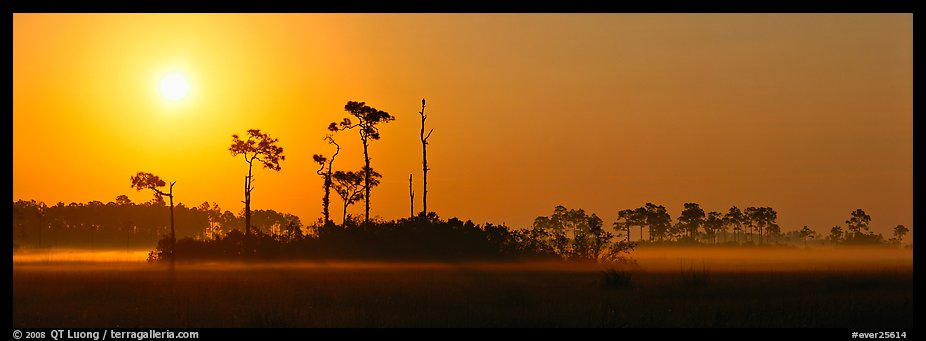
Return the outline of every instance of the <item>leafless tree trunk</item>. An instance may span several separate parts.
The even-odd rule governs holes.
[[[413,176],[411,173],[409,176],[409,185],[410,205],[410,218],[414,218],[415,214],[414,213],[414,201],[413,180]]]
[[[174,217],[174,207],[172,189],[176,182],[171,182],[168,195],[170,204],[170,225],[171,251],[170,260],[172,265],[174,261],[176,246],[175,230]]]
[[[365,166],[364,170],[365,176],[364,176],[365,198],[365,215],[364,226],[369,227],[370,199],[371,188],[370,183],[371,178],[370,158],[369,160],[367,137],[362,134],[361,136],[362,142],[364,149],[364,154]],[[366,129],[364,126],[362,129]]]
[[[428,139],[433,131],[433,129],[430,130],[426,136],[425,133],[425,121],[427,117],[425,114],[425,99],[422,99],[422,108],[419,114],[421,115],[421,123],[420,138],[422,143],[423,163],[423,191],[422,195],[423,203],[423,212],[426,217],[428,213],[427,202],[427,174],[429,170],[427,163],[427,151]]]

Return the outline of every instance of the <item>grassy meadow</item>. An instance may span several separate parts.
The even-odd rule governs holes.
[[[611,272],[624,282],[608,285],[603,280],[606,267],[598,264],[573,264],[556,262],[458,263],[317,262],[252,264],[234,263],[178,264],[172,273],[167,265],[151,265],[140,262],[15,262],[13,272],[13,327],[504,327],[827,327],[880,328],[913,326],[912,280],[912,253],[908,250],[877,249],[866,251],[804,250],[679,250],[643,248],[637,254],[638,265]],[[868,259],[879,254],[877,261],[850,266],[852,258]],[[792,258],[767,259],[777,252],[792,254]]]

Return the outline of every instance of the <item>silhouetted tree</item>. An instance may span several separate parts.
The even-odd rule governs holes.
[[[330,220],[329,216],[330,196],[330,190],[332,183],[332,171],[333,163],[340,150],[339,144],[337,144],[332,135],[326,135],[325,139],[328,143],[336,146],[336,150],[330,159],[320,154],[313,155],[314,162],[318,163],[320,167],[316,172],[316,173],[323,178],[324,196],[322,200],[323,206],[323,211],[324,223],[327,224]]]
[[[172,261],[176,248],[176,241],[174,221],[174,207],[172,189],[176,182],[176,181],[170,183],[169,189],[166,193],[157,188],[166,186],[166,182],[154,174],[145,172],[139,172],[130,178],[132,185],[130,185],[138,191],[145,189],[153,190],[155,198],[162,200],[162,196],[168,196],[170,203],[170,245],[169,256]]]
[[[429,170],[427,162],[427,151],[428,139],[433,131],[433,128],[425,136],[425,123],[427,116],[425,113],[425,99],[422,99],[422,108],[419,113],[421,117],[421,123],[420,138],[422,145],[423,180],[423,190],[422,194],[423,204],[423,213],[428,214],[427,201],[427,175]]]
[[[857,209],[851,213],[851,217],[845,222],[847,225],[847,239],[855,239],[859,238],[863,230],[868,232],[871,217],[865,213],[862,209]]]
[[[815,238],[816,234],[816,232],[807,226],[805,225],[799,232],[802,240],[803,240],[804,245],[806,248],[807,239],[810,238]]]
[[[744,216],[741,210],[737,206],[732,206],[724,216],[724,222],[726,226],[731,226],[734,234],[734,242],[738,242],[737,237],[738,232],[742,230]]]
[[[743,224],[749,233],[745,233],[746,238],[744,240],[749,239],[747,240],[754,243],[754,232],[757,228],[758,223],[759,211],[757,207],[750,206],[746,208],[743,212]]]
[[[704,228],[709,240],[716,244],[716,236],[718,232],[722,230],[724,224],[721,213],[714,211],[712,211],[707,214],[707,218],[704,222]]]
[[[909,231],[910,230],[903,225],[898,225],[894,227],[893,232],[893,237],[888,241],[891,243],[895,245],[900,245],[904,237]]]
[[[645,207],[640,207],[633,210],[632,219],[634,225],[640,227],[640,237],[639,241],[643,242],[643,227],[647,225],[647,213]],[[629,235],[629,230],[628,233]]]
[[[346,224],[347,220],[347,208],[355,202],[364,198],[364,173],[361,171],[356,172],[348,171],[336,171],[332,176],[335,191],[340,196],[343,201],[342,226]],[[370,177],[372,181],[370,181],[370,186],[375,186],[379,184],[381,176],[378,172],[372,171]]]
[[[745,214],[752,226],[758,231],[760,238],[760,242],[767,242],[768,237],[779,232],[779,228],[776,221],[777,219],[777,212],[770,207],[750,207],[746,209]]]
[[[539,235],[549,235],[552,250],[564,259],[589,260],[597,260],[602,253],[604,248],[609,245],[614,235],[603,230],[603,221],[595,214],[588,215],[583,209],[568,209],[561,205],[556,205],[551,216],[540,216],[535,218],[532,231]],[[571,241],[568,234],[572,235]]]
[[[549,242],[551,235],[550,231],[546,230],[547,224],[544,220],[550,219],[546,217],[536,217],[530,229],[527,233],[525,240],[525,249],[534,251],[540,253],[553,253]]]
[[[841,242],[844,238],[845,233],[841,227],[837,225],[831,228],[828,238],[830,240],[835,244]]]
[[[631,227],[636,226],[640,227],[640,235],[639,240],[643,241],[643,233],[642,235],[643,228],[646,224],[646,209],[641,207],[642,208],[620,210],[618,213],[618,218],[614,225],[615,230],[620,230],[622,229],[627,231],[627,242],[630,242]]]
[[[30,234],[27,230],[34,232],[36,246],[42,246],[43,242],[42,237],[42,231],[49,227],[46,225],[49,208],[44,202],[32,200],[28,201],[21,200],[14,202],[13,209],[14,228],[18,227],[20,242]]]
[[[596,259],[600,257],[605,249],[611,242],[614,236],[613,234],[603,229],[603,222],[594,212],[588,219],[589,233],[591,237],[591,255]]]
[[[780,238],[781,234],[780,225],[773,221],[773,222],[766,226],[766,243],[770,242],[773,237],[777,240]],[[815,238],[816,236],[817,235],[812,236]]]
[[[531,224],[529,239],[531,242],[531,248],[537,250],[545,250],[553,254],[552,244],[553,236],[553,231],[550,229],[551,225],[549,221],[549,217],[543,216],[537,216]]]
[[[247,140],[241,140],[237,134],[232,134],[232,143],[229,150],[233,156],[243,155],[244,159],[248,164],[248,174],[245,178],[244,186],[245,222],[245,236],[250,235],[251,223],[251,193],[254,189],[252,171],[254,161],[259,161],[265,168],[277,171],[281,171],[280,161],[286,160],[283,154],[283,148],[277,145],[278,139],[272,138],[267,133],[261,133],[259,129],[249,129],[247,132]]]
[[[631,215],[633,214],[633,209],[626,209],[618,211],[618,217],[612,225],[613,229],[616,231],[626,231],[627,233],[626,242],[630,242]]]
[[[600,219],[594,215],[590,216],[582,209],[572,209],[568,211],[563,220],[572,230],[572,241],[571,250],[569,257],[575,259],[595,259],[597,256],[592,254],[593,245],[594,241],[592,240],[590,224],[601,224]]]
[[[222,214],[221,209],[215,202],[211,205],[207,202],[203,202],[198,208],[201,212],[205,212],[208,223],[206,228],[203,229],[202,235],[202,239],[207,240],[213,240],[224,234],[221,223],[221,216]]]
[[[167,204],[165,200],[161,196],[157,196],[145,203],[145,205],[155,207],[161,207],[166,205]]]
[[[304,235],[301,228],[301,223],[297,220],[292,220],[287,223],[286,230],[289,240],[296,240],[303,239]]]
[[[409,186],[410,206],[410,218],[413,218],[415,214],[414,213],[414,201],[413,180],[413,174],[409,174]]]
[[[678,219],[678,224],[681,231],[687,232],[688,237],[694,238],[698,230],[704,223],[705,213],[697,203],[685,203],[684,208]]]
[[[364,157],[365,165],[363,169],[364,175],[364,190],[365,212],[364,225],[369,226],[371,181],[372,183],[372,169],[370,165],[370,159],[368,150],[369,140],[380,140],[380,135],[377,125],[383,123],[387,123],[396,119],[388,113],[366,105],[365,102],[348,101],[345,106],[345,110],[359,121],[355,123],[349,118],[345,118],[338,124],[332,122],[329,126],[329,130],[335,131],[359,128],[359,131],[364,152]]]
[[[120,195],[115,198],[115,203],[118,205],[131,205],[132,203],[131,199],[126,195],[122,194],[124,195]]]
[[[644,207],[645,223],[649,228],[649,237],[650,241],[657,239],[660,241],[667,237],[672,225],[671,217],[667,210],[664,206],[651,203],[646,203]]]

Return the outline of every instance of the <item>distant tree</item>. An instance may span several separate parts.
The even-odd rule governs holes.
[[[286,232],[289,240],[299,240],[305,238],[301,228],[301,223],[297,220],[290,220],[287,224],[286,228]]]
[[[804,245],[806,248],[807,239],[810,238],[815,238],[816,234],[816,232],[812,229],[805,225],[799,232],[802,240],[803,240]]]
[[[646,203],[643,209],[645,217],[645,223],[649,228],[649,237],[650,241],[658,240],[661,241],[668,237],[672,224],[672,220],[670,215],[665,207],[661,205],[656,205],[652,203]]]
[[[245,236],[250,235],[251,223],[251,192],[254,190],[252,170],[254,161],[260,162],[265,168],[276,171],[281,171],[280,161],[286,160],[283,154],[283,148],[277,145],[278,139],[270,137],[267,133],[261,133],[259,129],[249,129],[245,140],[240,139],[237,134],[232,134],[232,143],[229,150],[233,156],[243,155],[244,159],[248,165],[248,174],[245,178],[244,186],[245,222]]]
[[[591,236],[589,223],[591,217],[582,209],[569,209],[563,220],[565,224],[569,227],[572,233],[572,240],[571,251],[569,257],[575,259],[594,259],[596,255],[592,255],[593,241]]]
[[[333,144],[336,148],[336,150],[330,159],[320,154],[313,155],[313,159],[320,167],[316,172],[323,180],[324,195],[322,200],[323,208],[323,215],[324,223],[326,224],[331,221],[329,217],[330,195],[330,190],[332,183],[332,167],[336,157],[339,153],[341,147],[337,144],[332,135],[326,135],[325,139],[329,144]]]
[[[743,212],[743,225],[746,230],[744,231],[746,239],[751,242],[754,242],[754,234],[758,227],[760,213],[758,208],[750,206],[746,208]]]
[[[236,216],[233,212],[226,210],[221,214],[220,221],[221,226],[223,231],[226,231],[226,234],[234,231],[236,227],[240,225],[240,216]]]
[[[726,226],[731,226],[734,234],[734,242],[738,242],[737,237],[739,231],[742,231],[742,228],[744,220],[744,216],[741,210],[737,206],[732,206],[724,216],[724,222]]]
[[[164,200],[162,196],[156,196],[150,200],[144,204],[144,205],[152,207],[161,207],[166,205],[167,204],[165,200]]]
[[[700,227],[703,226],[704,220],[706,216],[704,210],[700,208],[699,204],[695,203],[685,203],[684,208],[678,219],[679,230],[687,233],[688,237],[695,237]]]
[[[832,227],[829,234],[828,239],[834,243],[838,243],[842,241],[843,241],[845,234],[842,228],[843,227],[837,226]]]
[[[614,235],[603,230],[603,221],[595,214],[588,215],[583,209],[568,209],[562,205],[558,205],[551,216],[540,216],[534,219],[533,230],[538,234],[547,234],[551,237],[549,243],[553,251],[558,254],[564,259],[589,260],[597,260],[605,248],[609,244]]]
[[[780,225],[776,223],[778,222],[773,222],[766,226],[766,243],[771,242],[772,238],[776,238],[776,240],[780,238],[781,234]],[[815,235],[811,238],[815,238],[816,235]]]
[[[355,202],[364,198],[364,172],[360,171],[356,172],[348,171],[336,171],[332,176],[335,192],[339,195],[343,202],[342,222],[342,226],[346,226],[347,218],[347,208]],[[375,186],[379,184],[381,176],[378,172],[372,171],[370,186]]]
[[[364,175],[364,186],[365,194],[363,199],[365,202],[365,213],[364,222],[365,226],[369,226],[370,204],[370,194],[372,186],[372,171],[368,149],[370,140],[376,140],[380,139],[380,135],[377,125],[387,123],[396,119],[388,113],[366,105],[365,102],[348,101],[344,109],[351,115],[359,121],[355,123],[349,118],[345,118],[339,123],[330,123],[329,130],[335,131],[359,128],[359,131],[364,152],[364,157],[365,165],[363,169]]]
[[[895,245],[900,245],[902,241],[905,236],[909,231],[910,230],[903,225],[898,225],[894,227],[893,232],[893,237],[888,241],[891,243]]]
[[[640,241],[643,241],[643,234],[644,228],[647,224],[647,214],[645,206],[643,207],[639,207],[633,210],[633,214],[632,216],[634,221],[634,225],[640,227]]]
[[[618,220],[614,224],[616,230],[622,229],[627,231],[627,241],[630,242],[631,227],[636,226],[640,228],[640,235],[639,240],[643,241],[643,228],[646,224],[646,213],[645,208],[641,207],[642,208],[630,209],[625,209],[618,212]]]
[[[618,211],[618,217],[612,225],[613,229],[618,232],[622,231],[626,231],[626,242],[630,242],[630,232],[632,220],[633,209],[625,209]]]
[[[587,224],[589,228],[589,233],[591,237],[591,255],[596,259],[600,257],[610,243],[614,236],[612,233],[608,232],[603,229],[603,221],[594,213],[587,218]]]
[[[776,235],[780,232],[779,227],[776,221],[777,219],[777,213],[772,207],[761,207],[755,208],[749,207],[747,210],[754,227],[755,227],[759,234],[760,238],[760,242],[767,243],[769,236]]]
[[[857,209],[851,213],[851,217],[845,222],[847,225],[847,239],[855,239],[859,238],[863,230],[867,232],[869,228],[869,224],[872,218],[861,209]]]
[[[115,203],[118,205],[132,205],[132,201],[131,200],[128,196],[123,194],[124,195],[120,195],[115,198]]]
[[[43,201],[36,202],[34,199],[29,201],[19,200],[13,204],[13,222],[14,228],[18,227],[20,242],[28,235],[27,230],[34,232],[35,243],[39,246],[43,246],[43,231],[49,227],[47,223],[50,209]]]
[[[422,99],[422,108],[419,113],[421,117],[421,123],[420,138],[422,145],[423,180],[423,190],[422,194],[423,206],[423,212],[426,216],[428,212],[427,203],[427,175],[429,170],[427,162],[427,145],[429,144],[428,140],[434,129],[430,129],[426,136],[425,133],[425,123],[427,116],[425,113],[425,99]]]
[[[547,229],[549,217],[536,217],[529,231],[526,236],[526,248],[541,253],[548,253],[552,252],[549,241],[552,235]]]
[[[222,222],[221,218],[222,212],[218,204],[214,203],[211,205],[207,202],[203,202],[198,208],[201,212],[205,212],[207,217],[208,222],[207,227],[203,229],[202,236],[203,240],[213,240],[222,236],[223,235]]]
[[[138,191],[145,189],[149,189],[153,191],[156,199],[163,201],[163,196],[168,196],[170,203],[170,249],[168,255],[172,261],[176,248],[176,242],[174,220],[174,207],[172,189],[176,182],[176,181],[170,183],[168,192],[164,192],[157,188],[166,186],[166,182],[156,175],[145,172],[139,172],[130,178],[132,185],[130,185]]]
[[[707,214],[707,218],[704,222],[704,228],[709,240],[716,244],[716,237],[719,232],[723,229],[724,224],[721,212],[712,211]]]

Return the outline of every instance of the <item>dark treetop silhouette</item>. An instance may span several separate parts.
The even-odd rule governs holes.
[[[335,190],[343,201],[342,225],[346,224],[347,214],[347,208],[355,202],[364,198],[364,171],[359,171],[355,172],[351,171],[342,171],[338,170],[332,176]],[[372,171],[370,175],[370,186],[376,187],[380,182],[381,175],[377,171]]]
[[[676,224],[678,230],[687,233],[687,237],[694,238],[694,235],[703,224],[706,215],[703,209],[701,209],[699,204],[695,203],[685,203],[684,208],[679,217]]]
[[[741,210],[736,206],[732,206],[728,211],[723,217],[725,225],[732,227],[733,232],[734,242],[737,242],[737,238],[738,232],[742,230],[743,220],[743,214]]]
[[[909,231],[910,230],[903,225],[898,225],[894,227],[893,232],[893,237],[888,241],[891,243],[897,245],[899,245],[904,237]]]
[[[368,147],[370,140],[379,140],[380,134],[377,125],[383,123],[387,123],[396,119],[385,111],[379,110],[367,105],[363,102],[348,101],[344,109],[358,121],[355,123],[349,118],[345,118],[339,123],[332,122],[329,126],[329,130],[335,131],[359,128],[359,132],[364,152],[364,157],[365,165],[363,171],[364,171],[365,209],[364,224],[369,225],[370,208],[371,176],[372,167],[371,169]]]
[[[165,193],[157,188],[166,186],[166,182],[156,175],[145,172],[138,172],[136,175],[131,177],[132,187],[139,191],[146,189],[151,189],[154,193],[156,199],[162,200],[161,196],[168,196],[170,203],[170,250],[167,250],[169,259],[173,260],[176,248],[176,241],[174,221],[173,187],[176,183],[175,181],[170,183],[169,191]]]
[[[269,136],[268,134],[261,133],[259,129],[249,129],[247,132],[247,140],[241,140],[237,134],[232,134],[232,143],[229,150],[233,156],[242,155],[244,159],[248,164],[248,174],[245,178],[244,186],[245,222],[245,235],[250,235],[251,226],[250,209],[250,193],[254,189],[252,171],[254,161],[259,161],[265,168],[277,171],[281,171],[280,161],[286,160],[282,147],[277,146],[278,140]]]

